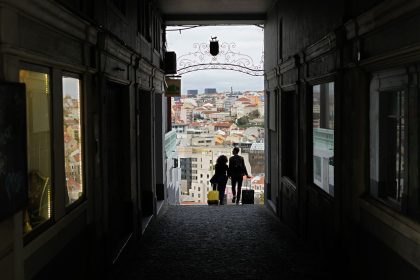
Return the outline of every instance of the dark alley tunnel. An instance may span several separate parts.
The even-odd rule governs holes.
[[[0,280],[48,279],[420,279],[420,31],[420,0],[293,0],[0,0]],[[169,28],[209,27],[254,26],[264,34],[262,68],[255,72],[263,78],[264,87],[259,96],[250,97],[248,105],[263,104],[258,146],[261,153],[249,160],[261,161],[265,177],[259,190],[261,205],[180,206],[176,200],[181,193],[179,174],[183,164],[196,164],[181,159],[176,150],[178,129],[187,129],[193,122],[175,125],[171,120],[173,95],[169,92],[171,79],[184,79],[177,71],[176,54],[168,48],[167,33]],[[230,111],[228,129],[238,123]],[[213,154],[206,174],[213,172]],[[218,122],[213,132],[227,128]],[[211,38],[197,38],[197,43]],[[234,107],[231,102],[220,106]]]

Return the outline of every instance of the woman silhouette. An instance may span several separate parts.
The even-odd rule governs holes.
[[[217,190],[219,191],[219,195],[220,205],[223,205],[225,190],[228,178],[227,173],[228,169],[228,165],[227,164],[228,160],[226,156],[222,155],[217,158],[217,159],[215,167],[215,173],[214,175],[212,185],[213,183],[213,190],[215,190],[217,185]]]

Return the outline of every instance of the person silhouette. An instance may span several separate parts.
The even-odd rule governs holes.
[[[234,147],[232,151],[233,156],[229,158],[229,162],[228,175],[231,179],[232,187],[232,195],[233,193],[232,203],[234,203],[239,204],[239,203],[241,196],[241,189],[243,181],[243,176],[247,175],[247,178],[251,178],[248,174],[244,161],[243,157],[238,155],[240,150],[238,147]]]
[[[221,155],[217,158],[215,168],[215,173],[213,177],[214,179],[212,183],[213,185],[213,190],[215,190],[217,185],[217,190],[219,191],[219,195],[220,205],[224,205],[224,198],[226,186],[228,178],[227,173],[228,169],[228,165],[227,164],[228,160],[226,156],[225,155]]]

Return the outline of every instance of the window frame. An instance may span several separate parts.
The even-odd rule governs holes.
[[[18,73],[22,70],[41,73],[48,74],[49,78],[49,84],[50,98],[49,102],[50,116],[49,120],[50,124],[50,145],[51,151],[50,155],[51,159],[51,173],[50,177],[51,191],[51,214],[50,218],[31,230],[30,232],[26,233],[22,233],[23,242],[23,246],[29,245],[29,243],[55,224],[56,222],[56,214],[57,210],[55,206],[56,196],[56,171],[55,167],[56,155],[55,149],[53,148],[54,142],[55,127],[54,126],[54,93],[54,84],[53,77],[54,79],[53,71],[52,67],[30,63],[25,62],[21,62],[18,69]],[[27,93],[25,88],[25,97]]]
[[[297,189],[299,178],[299,151],[300,153],[299,140],[300,137],[299,132],[300,106],[299,105],[299,92],[297,87],[293,87],[289,89],[280,90],[279,95],[275,100],[277,105],[280,100],[280,110],[279,115],[281,116],[281,120],[279,124],[281,133],[280,136],[282,165],[281,163],[281,180],[283,183],[285,181],[290,185]],[[285,132],[286,128],[286,107],[291,108],[287,102],[286,98],[295,98],[296,111],[294,117],[296,117],[295,124],[296,134],[294,144],[296,149],[293,153],[295,158],[294,163],[295,174],[293,174],[296,178],[292,178],[284,166],[290,166],[288,157],[284,151],[291,150],[291,147],[287,146],[286,144],[294,141],[287,142],[285,137],[287,137]],[[273,100],[270,100],[271,103]]]
[[[51,186],[51,214],[50,218],[27,233],[22,235],[23,245],[26,246],[33,240],[55,225],[61,219],[67,216],[70,212],[84,204],[87,198],[86,149],[86,127],[84,122],[85,118],[85,89],[84,85],[83,74],[68,71],[48,65],[41,65],[29,62],[20,62],[18,72],[22,70],[48,74],[49,80],[50,102],[49,106],[50,110],[50,122],[51,174],[50,178]],[[65,202],[64,197],[59,195],[60,189],[65,192],[66,185],[65,180],[66,176],[65,171],[65,162],[60,159],[64,159],[64,127],[63,104],[63,78],[74,78],[78,80],[80,84],[79,103],[80,101],[80,130],[82,134],[80,138],[82,170],[82,197],[67,206]],[[58,162],[63,163],[57,166]],[[58,141],[58,145],[53,141]]]
[[[372,74],[370,81],[369,100],[370,100],[369,109],[369,164],[370,168],[369,173],[369,178],[370,182],[367,191],[370,197],[381,203],[387,207],[392,209],[405,216],[412,218],[420,219],[420,206],[418,200],[416,204],[416,198],[411,197],[411,187],[412,183],[410,173],[412,169],[410,157],[410,144],[409,140],[412,118],[412,114],[409,103],[412,93],[411,91],[412,87],[416,87],[416,93],[419,93],[418,86],[410,80],[410,72],[407,67],[400,67],[376,72]],[[381,165],[374,166],[372,162],[375,155],[378,160],[381,156],[380,146],[379,142],[373,143],[373,137],[372,126],[376,125],[378,128],[378,140],[381,133],[380,128],[381,119],[379,115],[380,105],[380,100],[382,95],[392,92],[399,92],[404,91],[405,104],[404,105],[405,117],[404,124],[406,128],[404,132],[405,136],[404,143],[404,149],[406,152],[404,156],[404,170],[405,168],[404,181],[405,189],[401,196],[401,201],[394,200],[386,196],[381,196],[379,177],[377,183],[374,183],[373,172],[377,172],[380,177],[381,169]],[[378,116],[376,119],[372,119],[375,108],[373,106],[374,100],[376,103]],[[420,107],[418,103],[415,110],[418,118]],[[417,133],[420,134],[419,129],[417,124]],[[412,207],[413,202],[415,205],[413,210]],[[415,74],[419,75],[419,71]]]
[[[336,161],[338,149],[338,136],[337,138],[338,130],[337,131],[338,123],[338,105],[338,78],[336,73],[332,73],[323,77],[319,77],[312,79],[307,82],[305,87],[306,101],[306,121],[307,135],[306,137],[307,141],[306,150],[308,158],[307,163],[308,171],[306,176],[307,184],[313,189],[319,193],[326,199],[331,202],[338,195],[337,188],[337,178],[338,168],[336,168]],[[334,151],[333,149],[334,157],[334,195],[332,195],[314,183],[314,171],[313,160],[314,156],[313,145],[313,87],[319,85],[329,83],[334,83]]]
[[[152,5],[150,0],[139,0],[138,2],[137,23],[137,30],[138,34],[144,38],[147,42],[152,43],[152,33],[151,29],[152,23],[151,21],[152,17]]]

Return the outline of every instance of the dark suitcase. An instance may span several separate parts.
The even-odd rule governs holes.
[[[251,181],[249,180],[247,180],[247,184],[249,189],[243,189],[242,192],[242,204],[254,204],[254,191],[255,190],[251,189]]]

